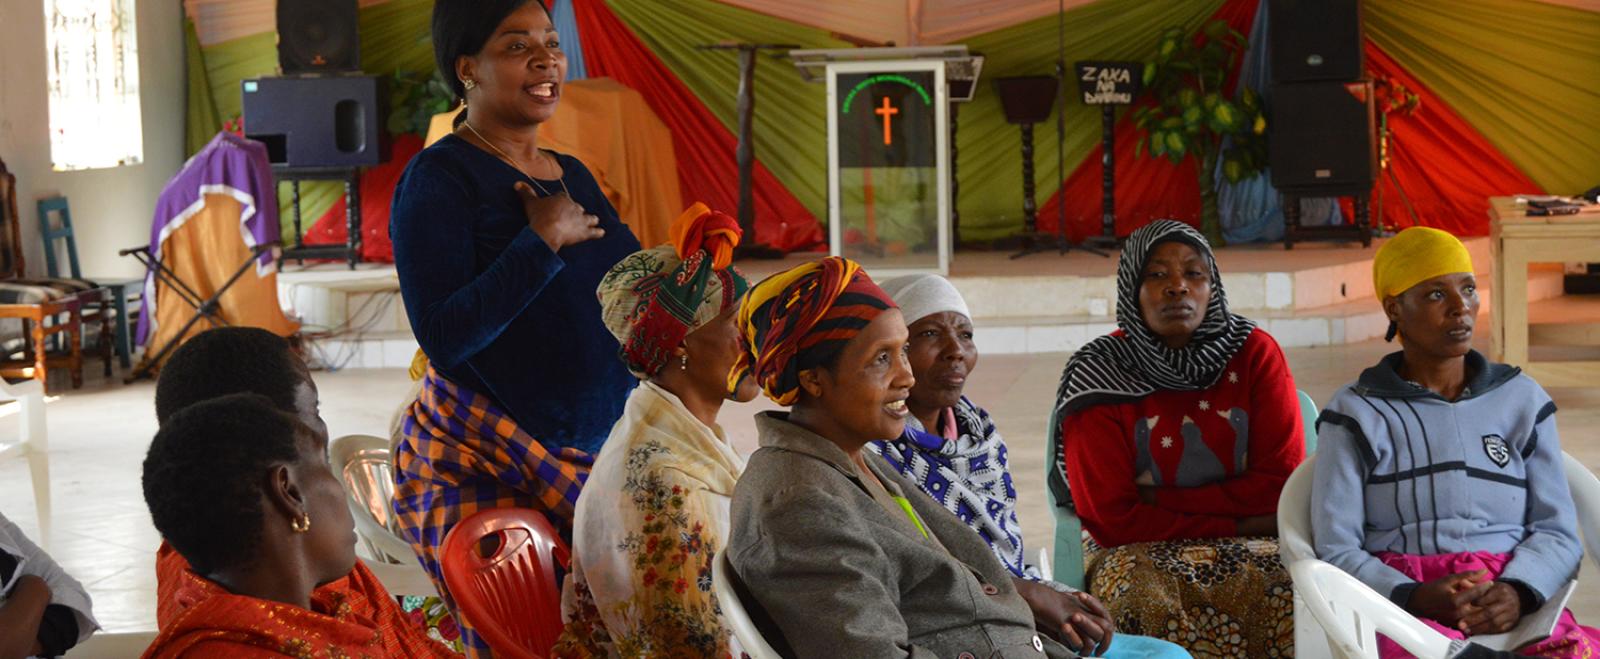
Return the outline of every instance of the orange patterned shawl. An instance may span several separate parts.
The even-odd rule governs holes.
[[[143,656],[147,659],[245,659],[255,657],[283,657],[414,658],[419,659],[452,658],[460,656],[425,636],[421,628],[407,620],[398,605],[364,564],[358,562],[349,575],[313,591],[310,610],[292,605],[229,593],[221,586],[178,564],[182,557],[165,545],[158,557],[158,614],[161,632]]]

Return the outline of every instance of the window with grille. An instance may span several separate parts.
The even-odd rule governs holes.
[[[143,152],[138,56],[134,0],[44,0],[46,31],[50,143],[53,168],[58,171],[113,167],[142,162]]]

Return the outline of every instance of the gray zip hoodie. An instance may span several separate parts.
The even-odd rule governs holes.
[[[1404,607],[1418,583],[1380,561],[1372,554],[1385,551],[1414,555],[1435,555],[1480,551],[1513,555],[1499,579],[1516,587],[1525,607],[1540,605],[1576,574],[1583,553],[1576,531],[1575,507],[1566,481],[1554,417],[1555,405],[1543,389],[1516,367],[1491,363],[1475,350],[1466,356],[1469,382],[1457,401],[1451,402],[1397,374],[1403,354],[1391,353],[1334,396],[1318,420],[1319,438],[1312,491],[1313,539],[1318,557],[1339,567]]]

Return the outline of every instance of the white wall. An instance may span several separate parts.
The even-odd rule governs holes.
[[[46,52],[43,0],[0,0],[0,156],[17,178],[22,238],[28,276],[44,276],[45,268],[35,205],[37,200],[59,194],[69,198],[82,269],[86,276],[140,276],[144,272],[132,258],[116,256],[120,249],[148,243],[155,202],[164,184],[183,165],[184,109],[183,35],[180,0],[136,0],[144,153],[144,161],[138,165],[73,172],[52,172],[49,154]]]

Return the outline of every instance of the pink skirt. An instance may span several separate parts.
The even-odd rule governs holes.
[[[1418,581],[1426,581],[1465,571],[1487,570],[1491,578],[1498,578],[1511,559],[1511,555],[1476,552],[1422,556],[1384,552],[1375,555],[1385,564]],[[1543,641],[1515,650],[1518,654],[1565,659],[1600,657],[1600,630],[1579,625],[1569,610],[1564,611],[1551,637]],[[1382,659],[1408,658],[1413,656],[1394,642],[1379,636],[1379,654]],[[1463,633],[1433,620],[1423,618],[1423,622],[1436,631],[1452,639],[1466,639]]]

